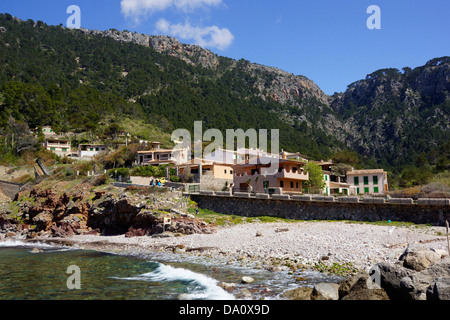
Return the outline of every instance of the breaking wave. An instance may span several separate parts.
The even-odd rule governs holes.
[[[186,286],[188,293],[183,294],[181,295],[184,300],[234,300],[235,298],[233,295],[227,292],[222,288],[218,286],[218,281],[205,275],[181,268],[176,268],[159,263],[157,267],[154,271],[133,277],[121,278],[116,279],[129,280],[133,280],[153,282],[155,281],[164,282],[181,282]]]

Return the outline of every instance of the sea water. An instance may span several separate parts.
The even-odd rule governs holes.
[[[192,300],[234,300],[236,296],[226,291],[218,285],[219,281],[233,282],[253,292],[253,298],[264,299],[279,299],[281,292],[299,286],[295,279],[287,274],[222,265],[211,262],[189,261],[181,256],[154,256],[150,255],[143,257],[124,256],[94,251],[81,250],[68,247],[57,247],[37,243],[29,244],[19,241],[0,241],[0,300],[177,300],[181,298]],[[324,281],[332,281],[337,279],[312,272],[306,275],[310,279],[309,284]],[[74,288],[68,284],[73,275],[71,266],[76,266],[79,271],[79,288]],[[251,285],[238,284],[243,275],[252,276],[256,281]]]

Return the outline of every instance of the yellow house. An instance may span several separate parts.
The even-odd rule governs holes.
[[[49,150],[62,157],[67,156],[71,154],[71,147],[70,140],[66,139],[49,138],[49,137],[45,139],[44,146],[47,150]]]
[[[196,158],[184,163],[177,165],[178,170],[180,177],[188,167],[191,174],[195,175],[208,176],[214,177],[216,179],[225,179],[233,181],[233,169],[231,164],[223,163],[201,159]]]

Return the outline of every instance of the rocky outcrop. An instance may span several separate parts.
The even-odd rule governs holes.
[[[339,287],[339,299],[342,300],[389,300],[389,297],[385,291],[380,286],[373,282],[369,275],[366,273],[361,273],[342,282]]]
[[[349,278],[340,283],[319,283],[312,287],[301,287],[287,291],[282,294],[282,298],[290,300],[390,300],[384,289],[375,284],[367,273],[360,273]]]
[[[172,56],[184,61],[189,64],[194,65],[198,65],[202,66],[206,68],[216,69],[219,65],[219,59],[217,55],[211,51],[196,45],[192,45],[180,43],[176,38],[165,36],[158,35],[154,36],[150,36],[149,42],[150,46],[158,52]]]
[[[80,187],[73,192],[64,192],[60,195],[52,188],[39,189],[34,188],[17,196],[18,213],[8,218],[6,214],[0,215],[0,232],[9,237],[32,238],[37,236],[68,237],[81,234],[102,234],[109,235],[124,234],[128,237],[147,236],[161,234],[186,235],[198,233],[212,233],[216,231],[214,226],[174,208],[182,202],[171,200],[169,196],[158,198],[154,195],[146,196],[131,196],[126,193],[117,195],[103,191],[94,191],[95,196],[87,192],[92,186]]]
[[[417,300],[438,299],[448,297],[450,288],[446,279],[450,279],[450,257],[444,257],[440,254],[416,243],[408,245],[408,247],[395,264],[384,263],[376,264],[380,273],[381,285],[386,291],[392,300]]]
[[[125,194],[123,194],[117,199],[108,194],[90,211],[89,215],[88,224],[91,228],[101,230],[103,234],[124,234],[129,237],[155,235],[167,232],[184,235],[199,233],[213,233],[215,228],[201,220],[188,217],[188,215],[171,214],[170,212],[155,211],[152,205],[147,205],[145,201],[139,201],[135,204],[132,199]]]
[[[81,31],[89,35],[98,35],[111,38],[116,41],[133,43],[147,47],[150,47],[159,53],[166,54],[184,61],[189,64],[198,66],[199,65],[208,68],[217,68],[219,64],[219,60],[217,55],[211,51],[196,45],[190,45],[179,42],[176,38],[160,35],[149,35],[126,31],[120,31],[113,29],[103,31],[80,28]]]
[[[312,288],[302,287],[283,293],[282,298],[290,300],[450,300],[450,257],[445,253],[438,250],[431,250],[418,243],[411,243],[395,263],[378,263],[371,269],[374,273],[369,274],[364,272],[351,276],[339,284],[322,283],[316,285]]]

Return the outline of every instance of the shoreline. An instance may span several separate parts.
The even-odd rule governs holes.
[[[336,272],[342,275],[356,273],[360,271],[368,271],[372,265],[381,262],[395,261],[405,249],[408,243],[418,242],[431,249],[447,250],[445,227],[414,225],[405,227],[378,225],[344,221],[304,221],[300,222],[249,223],[226,227],[219,227],[214,234],[196,234],[178,237],[168,233],[163,235],[125,238],[125,235],[112,236],[78,235],[66,238],[36,238],[31,242],[61,242],[81,249],[94,250],[125,255],[140,256],[155,253],[172,253],[193,256],[199,256],[222,260],[229,264],[252,265],[257,268],[273,271],[284,271],[299,272],[306,269],[321,270],[325,272]]]
[[[357,274],[363,272],[367,273],[371,267],[378,263],[385,262],[394,263],[403,252],[409,243],[417,242],[430,249],[447,251],[447,242],[444,232],[445,228],[419,225],[401,226],[378,225],[345,221],[295,221],[297,222],[248,223],[225,227],[219,227],[214,234],[196,234],[185,236],[175,236],[169,233],[156,236],[148,236],[127,238],[123,235],[112,236],[92,235],[78,235],[66,238],[53,238],[41,237],[30,239],[5,238],[0,241],[14,241],[26,243],[29,248],[42,246],[71,247],[77,250],[89,250],[157,262],[203,274],[216,280],[218,286],[232,294],[237,300],[252,300],[256,299],[285,300],[284,293],[298,288],[313,287],[319,283],[334,283],[339,284]],[[257,280],[253,283],[245,283],[244,277]],[[179,300],[185,299],[181,294]]]

